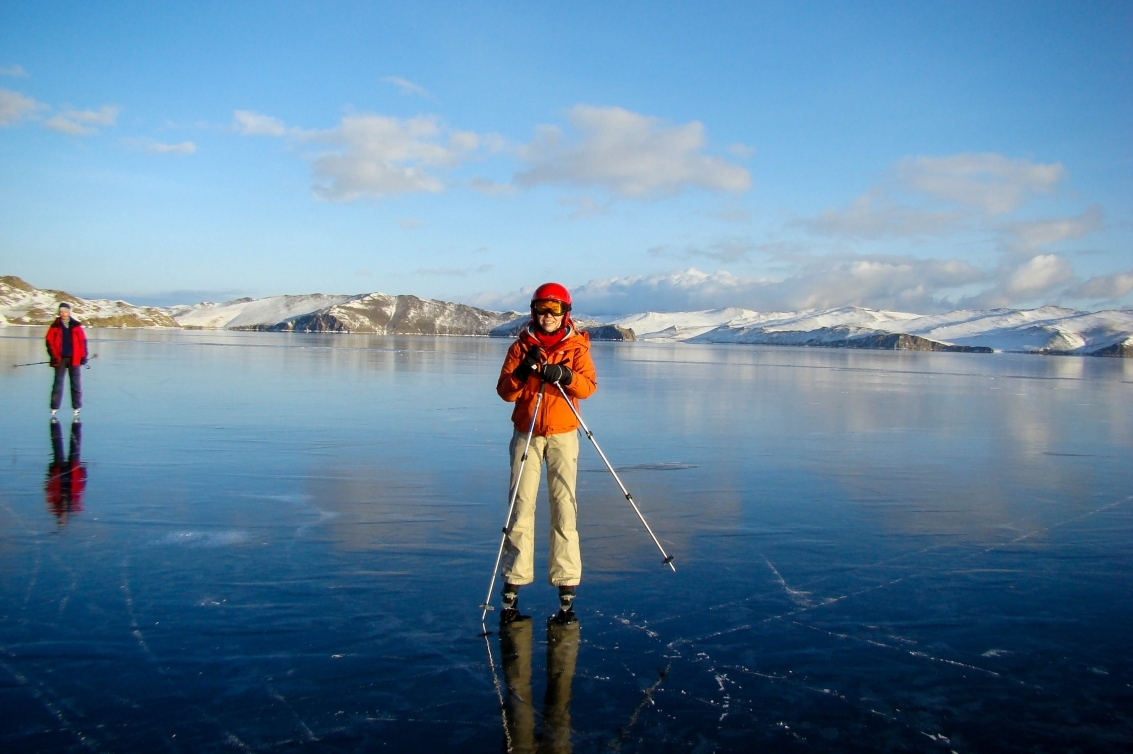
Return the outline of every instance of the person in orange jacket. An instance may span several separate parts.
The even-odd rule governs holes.
[[[71,305],[63,301],[58,308],[58,317],[48,329],[45,340],[50,365],[54,368],[55,374],[50,403],[52,417],[61,406],[64,380],[69,377],[71,402],[75,417],[79,416],[82,405],[81,367],[87,363],[88,357],[85,332],[80,322],[71,318]]]
[[[566,288],[554,282],[539,286],[531,300],[532,319],[507,352],[497,384],[497,392],[503,400],[516,403],[511,416],[514,430],[510,446],[512,490],[518,485],[514,510],[507,526],[502,570],[503,580],[501,623],[527,618],[518,612],[518,588],[534,581],[534,527],[536,500],[543,463],[547,466],[551,522],[548,576],[550,583],[559,589],[560,607],[553,620],[560,623],[574,622],[573,602],[581,576],[581,556],[576,525],[577,513],[576,485],[579,423],[556,384],[561,385],[574,405],[593,394],[597,386],[588,333],[578,330],[570,318],[571,298]],[[528,432],[533,427],[527,462],[522,461]],[[538,415],[534,416],[540,390],[544,392]]]

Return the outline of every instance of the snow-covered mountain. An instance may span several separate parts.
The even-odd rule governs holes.
[[[989,310],[959,310],[936,316],[853,307],[782,313],[761,313],[738,308],[667,314],[643,313],[613,320],[613,324],[633,329],[639,340],[867,348],[891,348],[921,350],[1001,351],[1058,354],[1133,356],[1133,310],[1114,310],[1092,313],[1051,306],[1030,310],[997,309]]]
[[[380,293],[349,296],[316,294],[297,296],[278,296],[261,299],[241,299],[221,304],[205,303],[189,306],[171,307],[170,312],[180,327],[196,329],[236,329],[273,331],[448,335],[486,335],[495,327],[516,317],[516,312],[500,313],[456,303],[422,299],[408,295],[392,296]]]
[[[645,312],[604,321],[579,315],[575,320],[597,340],[754,344],[878,349],[989,352],[993,351],[1133,357],[1133,310],[1080,311],[1049,306],[1034,309],[961,310],[933,315],[850,307],[794,312],[758,312],[737,307],[689,312]],[[69,301],[77,318],[93,327],[179,327],[195,329],[240,329],[275,331],[397,334],[514,336],[527,321],[527,315],[516,312],[496,312],[454,303],[378,293],[354,295],[309,294],[159,308],[133,306],[123,301],[85,300],[60,291],[36,289],[16,277],[0,277],[0,325],[47,325],[54,317],[58,302]]]
[[[56,317],[59,304],[63,302],[71,303],[73,316],[85,325],[93,327],[179,327],[165,310],[159,308],[134,306],[123,301],[113,301],[101,299],[82,299],[62,291],[35,288],[16,276],[2,276],[0,280],[0,325],[49,325]]]

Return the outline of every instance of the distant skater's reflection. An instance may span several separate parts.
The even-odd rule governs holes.
[[[82,512],[82,498],[87,478],[87,469],[81,461],[81,442],[82,424],[76,420],[71,424],[69,450],[68,454],[64,455],[63,437],[60,422],[54,418],[51,422],[51,432],[53,457],[48,467],[45,483],[45,493],[48,510],[55,516],[59,525],[67,524],[71,515]]]
[[[547,683],[542,712],[542,728],[537,735],[531,687],[533,623],[528,619],[501,625],[499,632],[503,670],[508,692],[505,704],[505,723],[510,741],[510,751],[514,754],[568,754],[572,751],[570,710],[571,690],[579,646],[579,623],[562,624],[552,621],[547,624]]]

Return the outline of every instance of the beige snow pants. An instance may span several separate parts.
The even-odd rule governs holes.
[[[577,514],[576,483],[579,443],[576,431],[546,436],[532,436],[526,464],[521,463],[527,434],[516,431],[510,444],[511,470],[511,492],[518,476],[520,480],[514,510],[509,521],[501,572],[507,584],[524,585],[534,582],[534,536],[536,501],[543,463],[547,466],[550,507],[550,547],[548,559],[548,579],[553,586],[573,586],[579,584],[581,576],[581,558],[576,523]]]

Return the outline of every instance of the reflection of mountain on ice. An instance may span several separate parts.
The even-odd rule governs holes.
[[[641,313],[613,320],[613,324],[634,330],[638,340],[856,347],[890,347],[926,350],[978,350],[1128,356],[1133,352],[1133,310],[1114,310],[1092,313],[1051,306],[1030,310],[961,310],[930,316],[853,307],[797,312],[762,313],[734,308],[681,313]],[[908,337],[902,345],[883,345],[895,336]]]

